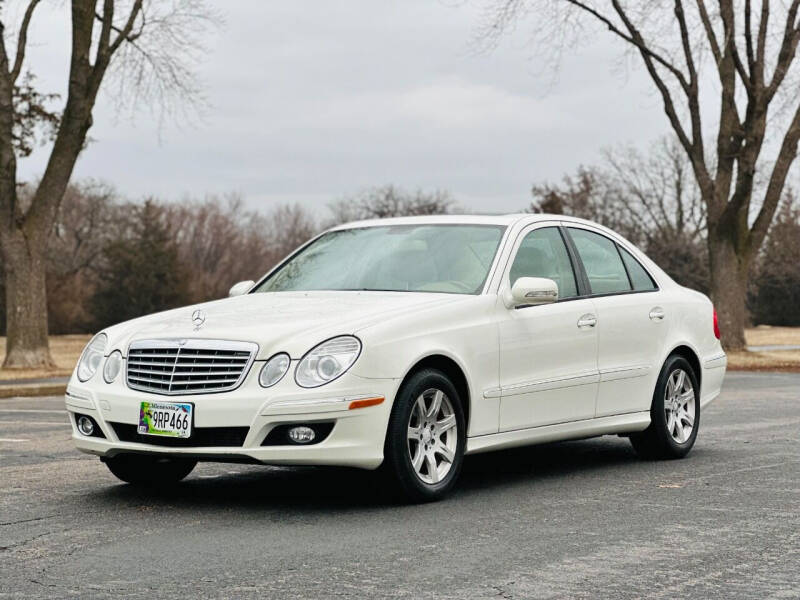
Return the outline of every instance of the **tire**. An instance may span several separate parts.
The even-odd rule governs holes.
[[[190,474],[197,464],[196,460],[185,458],[168,458],[157,456],[130,454],[120,454],[113,457],[104,458],[103,461],[111,472],[119,479],[136,486],[149,487],[167,486],[176,484]]]
[[[384,470],[403,497],[412,502],[427,502],[440,500],[452,491],[457,481],[462,467],[466,436],[465,421],[461,398],[456,388],[447,376],[435,369],[424,369],[412,375],[399,391],[390,416],[384,450]]]
[[[630,440],[639,457],[650,459],[674,459],[686,457],[694,445],[700,425],[700,387],[694,369],[686,359],[680,356],[672,355],[666,361],[659,375],[656,385],[651,406],[651,423],[646,430],[631,435]]]

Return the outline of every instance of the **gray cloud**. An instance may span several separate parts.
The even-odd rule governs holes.
[[[238,190],[254,206],[295,200],[314,207],[364,187],[391,182],[402,186],[449,189],[467,208],[482,211],[515,211],[527,205],[532,181],[556,179],[579,164],[593,161],[602,147],[619,143],[645,144],[666,130],[660,108],[642,74],[634,72],[627,80],[612,72],[618,47],[604,37],[566,57],[556,82],[526,44],[524,30],[512,35],[491,52],[475,53],[470,43],[480,19],[479,3],[451,5],[428,1],[269,2],[218,2],[227,25],[209,42],[210,52],[200,71],[210,106],[203,121],[165,125],[160,133],[152,111],[142,110],[133,121],[117,115],[108,96],[99,101],[90,135],[95,140],[81,156],[75,176],[105,178],[129,196],[153,194],[168,198]],[[30,62],[45,89],[64,91],[69,31],[67,9],[59,3],[41,12]],[[33,177],[43,169],[45,153],[40,151],[20,165],[23,176]]]

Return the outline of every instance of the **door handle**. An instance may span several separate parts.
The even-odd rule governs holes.
[[[577,322],[578,329],[579,328],[595,327],[596,323],[597,323],[597,319],[595,315],[590,313],[588,313],[581,316]]]
[[[649,314],[649,318],[654,321],[660,321],[664,319],[665,315],[663,308],[659,307],[654,307]]]

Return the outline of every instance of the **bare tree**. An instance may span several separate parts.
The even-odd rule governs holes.
[[[358,220],[404,216],[442,214],[451,213],[456,204],[449,192],[438,190],[427,192],[420,190],[409,192],[390,184],[384,186],[369,188],[354,196],[340,199],[329,204],[329,208],[332,214],[332,224],[342,223]]]
[[[242,199],[234,194],[223,198],[211,196],[201,201],[187,200],[178,204],[162,204],[177,244],[179,258],[185,269],[193,274],[188,284],[191,302],[199,302],[225,296],[232,284],[240,280],[257,279],[283,258],[315,234],[318,228],[310,213],[298,205],[279,205],[264,213],[244,209]]]
[[[48,107],[55,97],[35,91],[32,75],[23,74],[29,29],[41,0],[28,0],[15,40],[9,38],[5,16],[0,17],[0,221],[0,252],[4,266],[7,320],[7,353],[3,367],[9,368],[47,367],[53,364],[49,351],[45,267],[49,234],[78,157],[87,140],[87,134],[92,124],[92,114],[102,83],[109,73],[116,77],[128,103],[139,90],[145,99],[160,99],[176,95],[184,99],[196,91],[189,68],[200,46],[198,34],[210,17],[199,0],[178,0],[162,3],[144,0],[71,0],[71,45],[67,94],[63,110],[55,112]],[[30,152],[33,136],[42,134],[53,142],[46,168],[27,205],[18,195],[17,157]],[[6,45],[14,46],[10,54]]]
[[[709,286],[705,240],[705,208],[698,188],[691,173],[691,166],[685,153],[672,138],[662,138],[645,153],[633,148],[606,149],[600,164],[588,167],[580,166],[574,176],[565,176],[559,185],[546,183],[534,185],[532,191],[534,199],[528,211],[568,214],[596,221],[616,230],[641,247],[679,283],[706,292]]]
[[[637,56],[656,89],[668,121],[689,159],[705,207],[712,298],[718,306],[724,345],[731,350],[745,347],[746,293],[751,267],[775,214],[800,138],[800,95],[796,94],[795,57],[800,35],[798,19],[799,0],[785,2],[718,0],[712,5],[704,0],[646,2],[617,0],[492,0],[484,39],[491,40],[535,10],[536,30],[549,45],[581,41],[591,34],[589,24],[605,30]],[[704,121],[712,114],[716,115],[711,126]]]

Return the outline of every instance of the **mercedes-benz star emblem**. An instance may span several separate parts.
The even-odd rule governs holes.
[[[199,329],[204,323],[206,319],[206,313],[202,310],[195,310],[192,314],[191,319],[195,329]]]

